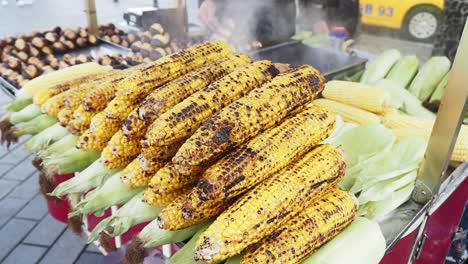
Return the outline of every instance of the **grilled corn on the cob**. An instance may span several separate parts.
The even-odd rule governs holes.
[[[102,151],[105,147],[107,143],[114,133],[118,130],[121,123],[119,120],[111,119],[107,118],[105,112],[100,112],[94,116],[91,121],[90,126],[81,136],[78,143],[77,147],[83,150],[92,151]]]
[[[162,58],[150,64],[146,67],[126,78],[120,83],[116,93],[116,97],[112,101],[105,110],[109,117],[124,120],[129,113],[129,107],[142,100],[156,88],[166,83],[192,71],[193,70],[230,55],[234,52],[226,43],[218,41],[213,41],[193,46]]]
[[[181,147],[172,160],[180,172],[184,174],[189,174],[200,169],[231,149],[245,142],[262,131],[279,123],[289,114],[312,100],[323,90],[325,79],[314,67],[304,65],[298,68],[280,74],[269,83],[253,90],[248,94],[223,109],[200,127]]]
[[[72,120],[69,123],[67,127],[71,133],[76,134],[74,135],[79,135],[84,132],[88,129],[92,119],[97,113],[93,112],[90,112],[86,111],[82,105],[79,105],[77,109],[74,111]]]
[[[325,107],[329,109],[342,117],[344,121],[349,122],[360,124],[376,123],[380,123],[380,117],[377,115],[367,111],[348,105],[344,104],[334,101],[326,99],[318,99],[313,102],[313,104]]]
[[[170,110],[163,114],[149,127],[144,140],[141,145],[146,148],[144,151],[145,155],[151,156],[151,152],[149,149],[153,146],[168,145],[185,139],[195,132],[201,124],[226,105],[237,99],[253,89],[272,79],[279,72],[270,61],[258,61],[241,68],[231,73],[207,87],[193,94]]]
[[[247,143],[229,153],[209,168],[202,176],[196,188],[199,192],[202,199],[224,199],[227,197],[237,196],[289,164],[309,151],[329,136],[334,129],[335,125],[335,115],[327,109],[316,106],[312,106],[300,113],[286,120],[278,126],[259,135]]]
[[[167,163],[167,161],[159,160],[149,160],[140,155],[140,156],[133,160],[125,169],[121,171],[120,176],[121,180],[131,188],[136,188],[146,186],[150,180],[153,175]]]
[[[251,62],[250,57],[240,54],[216,61],[208,65],[185,75],[155,91],[148,95],[138,108],[138,110],[133,113],[125,120],[123,128],[124,134],[130,137],[141,139],[146,132],[146,127],[162,114],[195,92],[205,87],[230,72],[241,66]]]
[[[310,204],[306,208],[280,227],[272,234],[264,239],[259,243],[248,249],[242,259],[241,263],[299,263],[316,249],[330,240],[339,233],[352,222],[356,214],[357,208],[356,200],[351,193],[332,188],[323,195],[315,197]]]
[[[191,186],[195,184],[199,178],[199,175],[196,174],[187,176],[185,175],[181,175],[174,167],[173,163],[169,162],[164,167],[157,171],[155,175],[151,179],[148,185],[148,188],[145,194],[145,197],[150,195],[150,193],[156,194],[163,193],[167,193],[187,186]]]
[[[171,203],[178,197],[185,194],[189,191],[190,191],[192,186],[185,186],[180,189],[176,189],[168,192],[145,192],[143,200],[146,203],[153,206],[165,206]]]
[[[243,196],[219,216],[213,223],[202,235],[198,241],[195,259],[211,263],[221,261],[238,254],[248,246],[256,243],[276,230],[278,226],[286,222],[297,213],[303,210],[305,203],[315,196],[319,195],[328,188],[335,187],[344,175],[345,169],[345,163],[339,150],[330,145],[322,145],[307,153],[303,158],[262,182]]]

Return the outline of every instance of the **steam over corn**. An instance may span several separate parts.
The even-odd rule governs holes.
[[[228,104],[242,96],[254,88],[259,86],[273,78],[279,72],[270,61],[258,61],[241,68],[229,74],[206,88],[199,91],[193,94],[170,110],[163,114],[149,127],[142,145],[146,148],[144,150],[145,155],[150,156],[152,147],[156,146],[167,145],[184,140],[196,131],[195,130],[215,113]]]
[[[322,195],[316,196],[309,205],[290,220],[279,227],[269,236],[249,249],[242,259],[241,263],[299,263],[316,249],[334,237],[353,221],[356,214],[357,208],[353,195],[347,192],[332,188]]]
[[[325,79],[314,67],[304,65],[298,68],[280,74],[270,82],[259,88],[254,89],[250,93],[227,106],[200,127],[181,147],[173,159],[178,170],[184,174],[188,174],[199,169],[214,160],[222,154],[245,142],[262,131],[279,123],[291,112],[311,101],[323,90]]]
[[[272,233],[281,225],[285,223],[304,208],[307,202],[328,188],[335,187],[344,175],[345,165],[342,155],[338,150],[330,145],[323,145],[314,149],[298,161],[262,182],[243,196],[217,218],[209,228],[205,231],[197,242],[195,259],[211,263],[221,261],[238,254],[248,246],[258,242],[266,236]]]

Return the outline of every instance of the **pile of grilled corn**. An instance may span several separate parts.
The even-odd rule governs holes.
[[[77,171],[82,173],[58,186],[51,195],[85,193],[91,189],[73,208],[70,216],[78,216],[100,211],[117,204],[126,204],[114,215],[104,221],[94,230],[91,240],[104,233],[110,236],[119,235],[138,223],[152,221],[135,239],[126,256],[131,263],[142,262],[142,257],[135,249],[182,241],[194,236],[183,250],[170,259],[172,263],[188,263],[198,261],[217,263],[242,254],[241,263],[300,263],[354,220],[358,208],[353,195],[335,188],[344,175],[346,165],[342,151],[330,145],[321,143],[335,130],[335,114],[323,107],[309,104],[325,89],[325,79],[315,68],[305,65],[285,70],[270,61],[253,61],[246,55],[236,53],[224,42],[207,42],[178,52],[151,63],[122,70],[94,72],[47,86],[42,84],[40,89],[18,99],[9,106],[10,111],[3,121],[2,139],[7,141],[27,133],[37,134],[26,142],[26,147],[42,158],[42,168],[48,175]],[[20,126],[28,123],[36,128],[26,131]]]

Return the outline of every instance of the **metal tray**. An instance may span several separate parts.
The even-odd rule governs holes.
[[[293,66],[298,66],[304,64],[308,64],[313,66],[322,72],[323,75],[329,80],[333,79],[336,76],[346,72],[359,70],[365,67],[367,60],[360,57],[331,49],[307,46],[298,41],[292,41],[253,51],[250,53],[251,57],[256,60],[265,59],[280,63],[287,63]]]

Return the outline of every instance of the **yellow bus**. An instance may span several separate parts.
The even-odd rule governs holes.
[[[441,23],[444,4],[444,0],[360,0],[361,22],[365,25],[378,26],[401,30],[403,36],[411,40],[424,41],[430,41],[436,33],[437,29]]]

